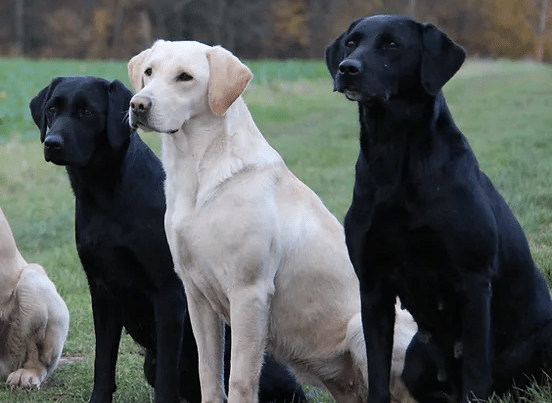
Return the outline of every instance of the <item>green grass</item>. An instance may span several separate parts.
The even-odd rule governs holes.
[[[87,402],[92,388],[94,341],[92,317],[87,283],[74,248],[73,210],[74,202],[64,168],[48,164],[43,159],[38,131],[29,115],[28,104],[34,95],[57,75],[92,75],[121,80],[128,85],[125,62],[104,62],[12,59],[0,59],[0,204],[9,221],[20,249],[27,260],[42,263],[70,308],[71,326],[63,354],[83,356],[84,360],[56,369],[52,378],[41,390],[32,392],[12,391],[0,384],[0,402]],[[527,233],[535,260],[552,286],[552,279],[552,68],[530,63],[502,61],[469,61],[444,90],[456,122],[468,137],[483,169],[491,178],[509,203]],[[356,105],[333,91],[331,81],[322,62],[289,61],[275,62],[255,61],[248,64],[256,76],[244,95],[257,124],[296,175],[317,192],[332,212],[341,220],[351,200],[354,164],[358,150],[358,121]],[[141,350],[125,334],[120,350],[117,373],[118,390],[114,402],[151,402],[154,394],[143,379]],[[550,392],[531,389],[526,401],[552,401]],[[148,133],[141,135],[157,152],[159,146],[159,136]],[[316,399],[330,401],[326,395]]]

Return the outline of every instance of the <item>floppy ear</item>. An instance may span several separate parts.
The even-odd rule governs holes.
[[[137,92],[142,89],[144,85],[142,77],[142,66],[145,60],[150,53],[152,48],[150,48],[145,50],[131,58],[127,65],[129,79],[131,84],[134,91]]]
[[[424,49],[423,50],[421,64],[421,82],[423,86],[429,94],[435,96],[449,79],[456,73],[463,63],[466,56],[466,54],[462,47],[453,42],[446,34],[431,24],[424,24],[422,36]]]
[[[344,49],[344,45],[343,41],[345,36],[361,21],[365,18],[361,18],[356,20],[351,23],[348,29],[339,36],[326,48],[325,57],[327,67],[333,79],[335,79],[339,65],[343,60],[345,56]]]
[[[211,111],[215,114],[220,116],[224,115],[233,102],[242,94],[253,76],[249,68],[245,65],[229,51],[219,46],[216,46],[207,52],[207,57],[209,64],[210,73],[208,91],[208,101]]]
[[[132,93],[118,80],[113,80],[108,87],[108,108],[106,126],[107,135],[110,146],[114,149],[121,147],[125,140],[129,138],[131,132],[127,117],[130,101],[132,97]]]
[[[46,115],[45,106],[46,102],[50,99],[52,93],[55,88],[61,81],[63,77],[55,77],[49,85],[41,90],[31,101],[29,105],[31,115],[35,123],[40,131],[40,138],[41,142],[44,142],[45,137],[47,129],[47,119]]]
[[[325,55],[325,59],[327,67],[333,79],[335,79],[339,65],[343,61],[344,57],[344,52],[343,39],[347,33],[345,32],[338,37],[326,48]]]

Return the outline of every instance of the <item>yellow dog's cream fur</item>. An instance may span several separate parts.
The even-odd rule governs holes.
[[[290,364],[303,381],[329,389],[337,402],[364,402],[367,397],[367,365],[360,313],[359,284],[348,256],[342,226],[313,192],[290,172],[279,155],[266,141],[256,126],[241,96],[252,76],[251,71],[226,49],[189,41],[177,42],[157,41],[153,47],[132,58],[128,65],[130,79],[136,94],[132,99],[129,115],[131,125],[160,132],[162,136],[162,161],[167,174],[165,187],[167,202],[165,226],[176,269],[185,286],[193,329],[198,345],[202,403],[222,402],[225,394],[222,378],[222,321],[231,325],[232,337],[230,378],[228,403],[256,402],[262,357],[266,347],[278,359]]]
[[[8,222],[4,214],[0,208],[0,379],[6,380],[9,387],[30,388],[39,388],[42,382],[56,368],[67,335],[69,323],[69,312],[64,302],[57,292],[55,286],[49,279],[41,266],[33,263],[28,264],[18,250]]]

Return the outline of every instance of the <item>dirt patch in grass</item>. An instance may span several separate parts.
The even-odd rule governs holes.
[[[79,361],[85,360],[88,357],[77,355],[62,355],[59,360],[58,365],[56,369],[64,366],[72,364]],[[63,382],[55,377],[55,370],[54,373],[47,378],[41,385],[41,389],[52,387],[56,387],[63,386]],[[58,401],[59,400],[54,399],[54,401]]]
[[[81,361],[86,359],[88,357],[76,355],[62,355],[58,363],[58,368],[62,366],[71,364],[75,362]]]

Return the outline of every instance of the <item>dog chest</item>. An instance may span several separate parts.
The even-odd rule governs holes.
[[[111,287],[115,287],[151,291],[171,277],[176,279],[171,262],[170,254],[161,225],[152,226],[145,222],[140,225],[121,224],[115,217],[110,218],[90,214],[81,216],[76,216],[76,239],[77,249],[85,271],[88,276],[105,282]]]
[[[379,278],[391,283],[405,306],[413,315],[421,328],[436,330],[437,328],[448,329],[458,328],[460,322],[459,305],[463,299],[462,272],[466,267],[457,264],[455,253],[451,252],[451,247],[445,235],[432,226],[430,222],[420,222],[404,207],[393,205],[375,210],[370,227],[362,237],[356,235],[355,239],[362,238],[362,262],[363,272],[358,274],[364,279],[361,283],[371,282]],[[479,271],[479,262],[473,263]],[[480,270],[489,270],[487,266]],[[471,261],[473,256],[465,260]]]

